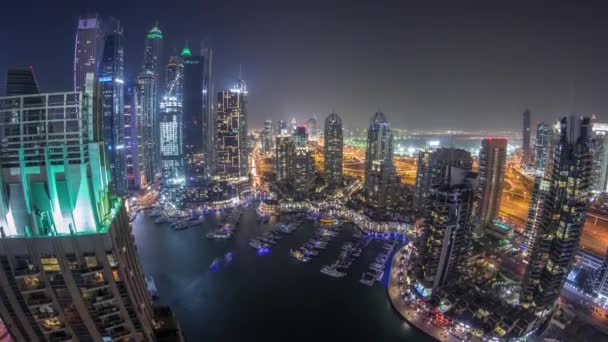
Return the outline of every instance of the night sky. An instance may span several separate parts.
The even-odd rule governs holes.
[[[258,1],[78,1],[2,1],[0,8],[0,69],[2,73],[0,91],[4,92],[4,75],[7,67],[33,65],[42,91],[64,91],[72,88],[73,51],[77,20],[81,12],[96,11],[105,17],[114,16],[122,21],[127,41],[126,54],[128,75],[133,76],[140,71],[145,33],[157,19],[165,34],[165,48],[179,48],[187,38],[192,48],[198,50],[199,41],[206,36],[215,50],[214,81],[216,90],[231,86],[238,75],[240,63],[250,91],[249,103],[250,127],[260,127],[264,119],[290,118],[295,115],[302,121],[314,113],[322,119],[333,109],[341,115],[347,127],[363,128],[376,110],[381,109],[394,127],[417,129],[441,128],[476,129],[519,129],[523,110],[530,107],[534,123],[539,119],[548,120],[569,112],[598,115],[600,121],[608,121],[608,8],[595,8],[588,2],[583,6],[574,2],[559,4],[555,1],[539,2],[531,9],[513,2],[499,8],[488,7],[489,1],[458,7],[427,6],[428,2],[397,2],[382,4],[377,1],[354,5],[352,1],[333,2],[329,1],[276,2]]]

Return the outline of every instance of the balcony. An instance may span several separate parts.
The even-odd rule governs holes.
[[[33,296],[26,300],[27,305],[31,308],[33,308],[52,303],[52,299],[43,295],[41,296]],[[37,294],[39,293],[35,293],[33,294]]]

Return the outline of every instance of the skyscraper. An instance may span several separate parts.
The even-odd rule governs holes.
[[[549,149],[551,138],[551,127],[547,123],[541,122],[537,125],[535,148],[536,149],[535,164],[536,172],[539,174],[543,174],[547,163],[547,158],[549,158]]]
[[[39,92],[38,86],[34,75],[33,68],[29,67],[30,68],[10,69],[7,70],[6,85],[6,95],[9,96],[25,95],[38,94]]]
[[[530,146],[531,124],[531,115],[530,110],[526,109],[523,114],[523,129],[522,152],[522,163],[523,165],[527,164],[530,160]]]
[[[424,235],[422,240],[424,245],[421,251],[421,269],[424,281],[424,286],[429,289],[432,297],[438,288],[451,284],[458,279],[463,259],[467,250],[471,224],[470,220],[474,209],[475,193],[477,186],[476,175],[471,173],[468,169],[451,166],[447,168],[446,177],[441,183],[431,189],[429,201],[430,203],[428,219],[424,223]]]
[[[189,48],[186,45],[180,54],[184,61],[183,78],[183,104],[182,108],[183,128],[183,144],[185,160],[184,169],[187,187],[194,189],[200,188],[207,177],[206,166],[205,145],[203,139],[203,120],[204,114],[202,106],[203,100],[203,92],[204,82],[203,78],[204,66],[204,58],[201,56],[193,56]]]
[[[314,163],[309,149],[306,145],[302,146],[296,146],[292,157],[291,176],[290,174],[291,181],[290,183],[293,187],[296,199],[304,199],[310,192],[314,184]]]
[[[105,41],[103,55],[98,73],[98,78],[102,85],[103,136],[109,151],[110,171],[112,178],[110,185],[112,192],[119,194],[124,194],[127,189],[126,172],[125,140],[124,131],[125,127],[124,116],[124,43],[123,32],[119,22],[117,20],[113,25],[113,31],[106,36]]]
[[[139,86],[134,83],[129,83],[125,88],[126,91],[124,108],[125,112],[125,154],[126,166],[127,188],[131,190],[136,190],[141,188],[145,183],[144,167],[143,163],[144,159],[143,155],[144,151],[143,129],[142,118],[142,108],[138,101],[140,97],[138,96]]]
[[[592,133],[593,163],[592,173],[593,181],[592,186],[594,191],[599,192],[607,191],[608,186],[608,124],[593,122]]]
[[[550,310],[558,297],[568,274],[572,266],[574,255],[578,247],[585,219],[585,213],[589,200],[589,194],[591,183],[592,152],[589,145],[591,130],[589,117],[576,118],[572,116],[563,118],[560,122],[559,139],[552,156],[553,160],[552,167],[548,174],[549,186],[549,192],[539,209],[539,222],[535,240],[532,248],[527,271],[522,284],[522,304],[527,307],[534,307],[539,311]]]
[[[297,126],[293,133],[293,138],[296,145],[296,147],[305,147],[307,144],[308,139],[308,135],[306,131],[306,127],[304,126]]]
[[[446,180],[448,165],[468,170],[472,170],[473,161],[470,153],[462,149],[450,148],[441,148],[433,151],[429,150],[420,152],[418,157],[414,199],[414,209],[419,217],[425,216],[426,209],[430,208],[430,197],[432,188],[440,185]]]
[[[181,121],[182,107],[181,103],[176,96],[166,95],[160,103],[160,139],[159,144],[161,156],[161,165],[163,176],[167,179],[182,178],[182,162],[183,158],[182,131]]]
[[[387,196],[389,188],[400,183],[399,177],[396,173],[395,168],[392,162],[393,146],[393,136],[389,125],[383,113],[377,112],[372,118],[368,130],[366,155],[365,166],[365,179],[364,188],[369,202],[376,207],[384,207],[391,202]]]
[[[343,139],[342,120],[335,112],[331,112],[325,120],[324,135],[324,168],[325,178],[328,185],[338,185],[342,183],[343,171],[342,167],[343,163]]]
[[[158,26],[158,22],[147,32],[144,43],[144,56],[142,66],[142,70],[151,72],[156,78],[159,90],[159,92],[164,88],[162,83],[163,75],[161,64],[163,53],[163,33]]]
[[[315,141],[317,140],[317,132],[318,134],[317,127],[317,121],[315,117],[313,115],[306,123],[306,127],[309,137],[310,140]]]
[[[478,193],[479,197],[477,222],[480,229],[492,225],[498,213],[500,205],[506,165],[506,159],[507,139],[499,138],[487,138],[482,140],[481,149],[479,153],[479,165],[478,169],[479,181],[479,186]]]
[[[272,121],[270,120],[265,120],[261,138],[262,138],[262,151],[265,153],[270,153],[272,150],[273,143],[272,142],[273,136]]]
[[[3,138],[11,142],[0,144],[0,263],[0,316],[17,341],[101,340],[108,339],[153,340],[153,311],[123,202],[120,197],[108,192],[109,179],[105,145],[91,136],[97,119],[87,91],[0,98],[0,130]],[[23,124],[39,127],[36,132],[21,132],[17,127]],[[4,120],[18,112],[21,122]],[[90,73],[90,82],[84,82],[92,85],[94,75]]]
[[[281,135],[285,135],[289,134],[288,131],[287,125],[287,121],[282,119],[281,118],[278,122],[278,128],[277,126],[278,134]]]
[[[159,171],[160,164],[160,146],[159,148],[160,132],[158,114],[160,94],[163,87],[161,80],[163,73],[161,69],[163,34],[156,24],[147,33],[145,39],[142,69],[138,77],[140,101],[142,107],[143,139],[144,143],[143,150],[143,161],[145,178],[148,183],[154,182],[156,173]]]
[[[160,116],[159,123],[160,137],[161,169],[164,177],[169,180],[183,177],[183,129],[182,125],[183,101],[182,89],[183,73],[183,60],[178,56],[171,56],[168,63],[166,73],[166,90],[163,99],[160,103]]]
[[[218,93],[217,109],[215,130],[216,134],[216,174],[222,178],[235,179],[246,177],[248,173],[247,121],[247,89],[243,80],[239,80],[236,86],[232,89],[223,91]]]
[[[205,172],[208,174],[215,170],[215,160],[216,154],[214,150],[215,146],[215,133],[216,113],[214,107],[214,92],[212,80],[212,73],[213,51],[206,40],[203,40],[201,44],[200,54],[203,59],[203,87],[202,91],[203,101],[203,130],[202,135],[204,146],[204,150],[206,161],[205,167],[207,171]],[[242,79],[241,74],[238,78]]]
[[[543,213],[542,209],[549,193],[550,181],[541,176],[535,177],[535,181],[531,197],[526,225],[524,233],[525,255],[528,256],[531,252],[533,244],[537,237],[538,232],[540,228],[540,224],[543,223],[542,217]]]
[[[99,65],[104,45],[104,36],[101,18],[96,14],[88,16],[84,16],[79,19],[77,32],[75,41],[74,60],[74,91],[84,91],[87,72],[97,75]]]
[[[282,182],[288,182],[292,173],[291,169],[292,167],[292,160],[295,153],[295,145],[293,141],[290,136],[286,135],[280,135],[276,137],[276,142],[275,146],[276,152],[276,169],[277,181]]]

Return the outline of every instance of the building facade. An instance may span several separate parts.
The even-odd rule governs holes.
[[[450,165],[467,170],[472,170],[473,161],[470,152],[461,149],[451,148],[441,148],[434,150],[428,150],[419,152],[417,164],[417,170],[414,197],[414,209],[418,218],[423,217],[427,208],[430,208],[430,197],[432,188],[440,185],[445,182],[447,175],[447,170]]]
[[[531,128],[531,115],[530,110],[526,109],[523,114],[523,121],[522,144],[522,164],[526,164],[530,162],[531,148],[530,144]]]
[[[183,177],[182,163],[183,159],[182,130],[182,107],[181,103],[176,96],[170,96],[166,95],[160,103],[160,118],[159,122],[160,136],[159,144],[161,157],[160,155],[161,168],[163,176],[168,179],[179,179]]]
[[[273,143],[272,144],[273,136],[272,121],[270,120],[265,120],[264,125],[264,127],[261,135],[262,145],[262,151],[265,153],[269,153],[272,151]]]
[[[498,214],[500,207],[506,165],[507,139],[501,138],[487,138],[482,140],[481,148],[479,153],[478,164],[479,185],[478,194],[479,197],[477,223],[480,228],[492,226]]]
[[[192,189],[196,189],[201,188],[207,178],[205,148],[204,142],[202,137],[203,131],[203,119],[204,115],[202,106],[203,98],[203,91],[204,84],[203,80],[204,60],[203,56],[193,56],[189,48],[185,47],[180,54],[184,61],[183,76],[183,104],[182,108],[183,128],[184,167],[186,186]]]
[[[122,199],[108,192],[111,179],[109,160],[105,145],[93,139],[98,121],[92,105],[92,93],[69,92],[0,98],[0,140],[9,142],[0,145],[0,316],[15,339],[19,341],[130,339],[136,341],[153,340],[153,311]],[[13,129],[21,125],[29,126],[32,131],[23,132]],[[91,72],[89,80],[91,85],[94,76]]]
[[[295,145],[291,137],[286,135],[280,135],[276,137],[276,142],[275,146],[276,152],[276,171],[277,181],[282,182],[288,182],[292,173],[291,169],[292,167],[292,159],[295,153]]]
[[[537,126],[535,148],[535,167],[537,174],[543,175],[547,164],[547,160],[549,157],[549,150],[551,139],[552,131],[550,125],[541,121]]]
[[[110,166],[112,181],[110,184],[112,192],[119,194],[124,194],[127,190],[126,163],[124,121],[124,78],[125,74],[124,69],[124,40],[122,28],[118,22],[116,22],[111,33],[106,36],[105,41],[103,54],[98,73],[98,79],[102,85],[102,93],[103,137],[108,146]]]
[[[331,112],[325,120],[324,135],[324,171],[326,182],[329,186],[334,186],[342,184],[343,174],[343,135],[342,120],[335,112]]]
[[[423,286],[429,290],[431,296],[435,294],[437,289],[452,284],[458,279],[463,260],[467,250],[471,231],[471,221],[474,211],[474,204],[477,186],[477,179],[468,169],[449,166],[445,182],[431,189],[429,214],[423,225],[423,245],[421,249],[421,267]]]
[[[90,73],[97,75],[99,64],[104,45],[104,36],[101,18],[98,15],[82,16],[78,21],[78,26],[75,40],[74,59],[74,91],[85,91],[86,75]]]
[[[216,175],[225,179],[239,179],[248,176],[248,158],[247,135],[247,89],[244,81],[240,80],[235,88],[218,93],[215,131],[216,135],[215,159],[216,165]]]
[[[30,95],[39,93],[39,90],[32,67],[27,68],[13,68],[7,70],[6,79],[6,96]]]
[[[550,183],[548,193],[539,210],[539,222],[535,240],[533,244],[526,274],[522,286],[522,305],[541,311],[552,310],[574,261],[574,255],[578,247],[585,220],[585,214],[589,201],[591,182],[592,152],[589,145],[591,130],[589,117],[576,118],[573,116],[561,118],[558,143],[553,150],[553,162],[548,179]]]
[[[383,113],[377,112],[372,118],[368,129],[366,155],[365,164],[365,178],[364,189],[369,195],[378,190],[373,188],[370,177],[373,163],[375,162],[387,160],[392,162],[393,148],[393,135],[390,126]]]
[[[125,150],[127,185],[128,190],[137,190],[146,186],[146,178],[144,172],[144,155],[143,157],[144,149],[142,112],[142,108],[139,102],[139,97],[137,93],[140,87],[136,84],[128,84],[125,88],[125,103],[124,107],[125,113]]]
[[[608,124],[593,122],[592,135],[593,159],[592,178],[593,176],[593,190],[596,192],[605,192],[608,188]]]

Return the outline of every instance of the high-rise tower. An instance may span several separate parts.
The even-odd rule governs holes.
[[[522,152],[522,165],[527,164],[530,160],[530,151],[531,121],[531,115],[530,110],[526,109],[523,114],[523,129]]]
[[[144,175],[148,183],[154,182],[156,173],[160,170],[160,148],[159,144],[160,136],[160,130],[158,114],[161,90],[163,86],[162,82],[163,74],[161,67],[163,35],[157,24],[147,32],[145,39],[142,69],[138,77],[140,101],[142,108],[143,140],[144,141],[143,154]]]
[[[535,146],[535,166],[537,174],[544,174],[544,173],[549,155],[549,150],[551,138],[551,127],[547,123],[541,122],[537,125],[536,139]]]
[[[343,137],[342,120],[335,112],[331,112],[325,120],[324,135],[324,168],[325,178],[328,185],[338,185],[342,183],[343,171],[342,167],[343,163]]]
[[[295,151],[295,145],[293,141],[290,136],[286,135],[279,135],[276,139],[275,150],[276,148],[276,169],[277,181],[282,182],[288,182],[292,173],[292,161]]]
[[[429,150],[420,152],[418,157],[415,189],[414,198],[414,208],[418,217],[424,217],[427,209],[430,208],[430,197],[432,188],[440,185],[445,181],[449,165],[467,170],[472,170],[473,161],[470,153],[462,149],[450,148],[442,148],[432,151]]]
[[[429,198],[429,215],[424,224],[423,248],[421,250],[421,269],[426,287],[431,290],[430,294],[434,296],[436,289],[451,284],[458,279],[460,267],[467,250],[471,226],[471,220],[474,209],[475,194],[477,186],[477,177],[467,169],[451,166],[447,166],[448,170],[440,185],[434,186],[431,190]]]
[[[8,96],[27,95],[38,94],[39,90],[32,66],[28,68],[10,69],[7,70],[6,79],[6,95]]]
[[[95,14],[94,15],[81,17],[78,22],[78,27],[75,41],[74,58],[74,91],[84,91],[87,73],[91,73],[97,75],[99,65],[104,45],[104,36],[101,18]]]
[[[479,197],[477,222],[480,229],[492,225],[498,213],[500,207],[506,164],[507,139],[501,138],[487,138],[482,140],[481,148],[479,154],[479,165],[478,169],[479,181],[479,186],[478,193]]]
[[[578,247],[585,220],[585,212],[589,202],[589,193],[591,185],[592,152],[589,145],[591,130],[589,117],[576,118],[572,116],[563,118],[560,122],[559,139],[553,151],[553,162],[547,177],[550,183],[548,194],[540,207],[535,241],[532,248],[527,271],[522,286],[522,303],[526,306],[531,306],[539,310],[550,310],[558,297],[573,263],[574,255]]]
[[[121,198],[109,192],[110,175],[105,145],[97,135],[97,111],[91,105],[95,92],[87,86],[87,92],[69,92],[0,98],[0,134],[11,143],[0,143],[0,291],[0,317],[17,341],[51,341],[154,340],[152,303],[147,291],[124,204]],[[20,132],[20,124],[39,128],[36,132]],[[16,114],[22,119],[18,122],[4,119]],[[94,85],[94,76],[91,72],[85,84]]]
[[[204,57],[200,56],[193,56],[190,49],[186,45],[180,54],[184,61],[183,76],[183,104],[182,108],[183,126],[184,169],[186,182],[187,186],[192,189],[200,189],[207,177],[206,166],[205,146],[203,138],[203,128],[204,112],[202,107],[204,82],[203,78],[204,66]]]
[[[247,123],[247,89],[244,81],[239,80],[236,86],[232,89],[223,91],[218,93],[217,109],[215,130],[216,136],[216,144],[215,148],[216,154],[216,174],[222,178],[237,179],[247,176],[248,172]]]
[[[393,146],[393,135],[390,126],[383,113],[377,111],[371,120],[368,130],[366,155],[365,166],[365,180],[364,187],[368,200],[373,206],[380,207],[386,206],[390,201],[387,202],[389,192],[389,188],[399,184],[400,180],[398,175],[392,162]]]
[[[261,135],[262,145],[262,151],[265,153],[270,153],[272,150],[273,142],[272,144],[273,132],[272,121],[270,120],[265,120],[264,124],[264,128]]]
[[[602,192],[607,190],[608,186],[608,124],[593,122],[592,132],[593,163],[593,169],[592,173],[593,181],[593,190],[597,192]]]
[[[111,33],[106,36],[105,41],[103,55],[98,73],[98,79],[102,86],[103,137],[108,146],[109,154],[110,167],[112,178],[110,185],[113,192],[119,194],[123,194],[127,191],[126,170],[125,142],[124,101],[124,40],[122,28],[116,20],[113,24]]]

